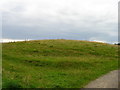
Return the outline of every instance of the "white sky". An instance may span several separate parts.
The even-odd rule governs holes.
[[[77,39],[82,40],[80,39],[90,40],[94,40],[110,42],[115,42],[117,41],[118,33],[117,29],[118,13],[118,1],[120,0],[1,0],[0,5],[0,11],[2,11],[3,21],[3,38],[14,39],[24,39],[27,37],[31,39],[41,39],[52,38]]]

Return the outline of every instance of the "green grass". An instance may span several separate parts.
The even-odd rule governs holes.
[[[33,41],[10,43],[4,43],[3,46],[3,62],[3,88],[81,88],[88,84],[91,81],[101,76],[102,75],[107,73],[118,68],[118,47],[115,45],[93,42],[84,41],[70,40],[35,40],[37,41]]]

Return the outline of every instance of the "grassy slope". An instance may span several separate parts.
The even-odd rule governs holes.
[[[3,46],[3,87],[12,87],[33,88],[80,88],[84,86],[92,80],[93,80],[106,73],[112,70],[117,69],[117,63],[118,53],[117,55],[118,50],[117,46],[113,45],[99,43],[83,41],[67,40],[42,40],[38,41],[21,42],[13,43],[4,43]]]

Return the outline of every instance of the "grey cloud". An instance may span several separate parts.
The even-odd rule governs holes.
[[[73,7],[72,5],[71,7],[72,3],[68,3],[71,5],[68,6],[64,3],[59,4],[56,2],[54,2],[58,4],[58,6],[56,4],[54,9],[53,6],[50,6],[51,5],[55,5],[51,3],[48,7],[43,5],[39,3],[36,2],[39,0],[35,0],[35,1],[32,5],[31,0],[29,4],[25,2],[26,3],[22,3],[23,2],[22,0],[20,4],[15,2],[15,4],[11,7],[3,12],[3,38],[18,39],[24,39],[27,37],[30,39],[55,39],[59,38],[68,39],[89,40],[94,39],[101,40],[109,42],[117,41],[117,29],[116,12],[113,17],[112,15],[114,14],[108,14],[110,13],[106,12],[108,8],[105,9],[105,11],[100,8],[89,7],[85,7],[88,8],[84,10],[84,5],[80,4],[82,6],[76,6],[75,8],[75,2]],[[101,12],[97,11],[97,9],[103,11],[105,12]],[[115,9],[111,12],[114,13]],[[111,3],[109,4],[112,4],[112,0],[110,1]],[[108,3],[106,3],[104,4],[108,5]],[[96,0],[92,0],[93,2]],[[29,6],[34,6],[32,7]],[[70,0],[72,1],[74,0]]]
[[[17,27],[13,26],[3,26],[3,30],[4,30],[3,34],[4,38],[22,39],[28,38],[29,39],[68,39],[83,40],[94,40],[94,39],[103,41],[112,42],[117,40],[117,36],[111,36],[107,33],[102,32],[93,30],[89,29],[89,30],[88,32],[88,28],[78,28],[67,25],[65,27],[65,24],[64,24],[60,26],[58,24],[58,26],[56,25],[52,27],[46,27],[48,26],[44,27],[25,27],[15,26]],[[69,28],[66,27],[70,26],[69,27]],[[94,37],[96,38],[93,38]]]

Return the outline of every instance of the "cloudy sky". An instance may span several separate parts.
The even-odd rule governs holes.
[[[34,39],[71,39],[78,40],[101,41],[113,43],[118,41],[118,1],[120,0],[1,0],[0,3],[0,22],[2,19],[2,38],[5,40],[13,39],[17,40]]]

